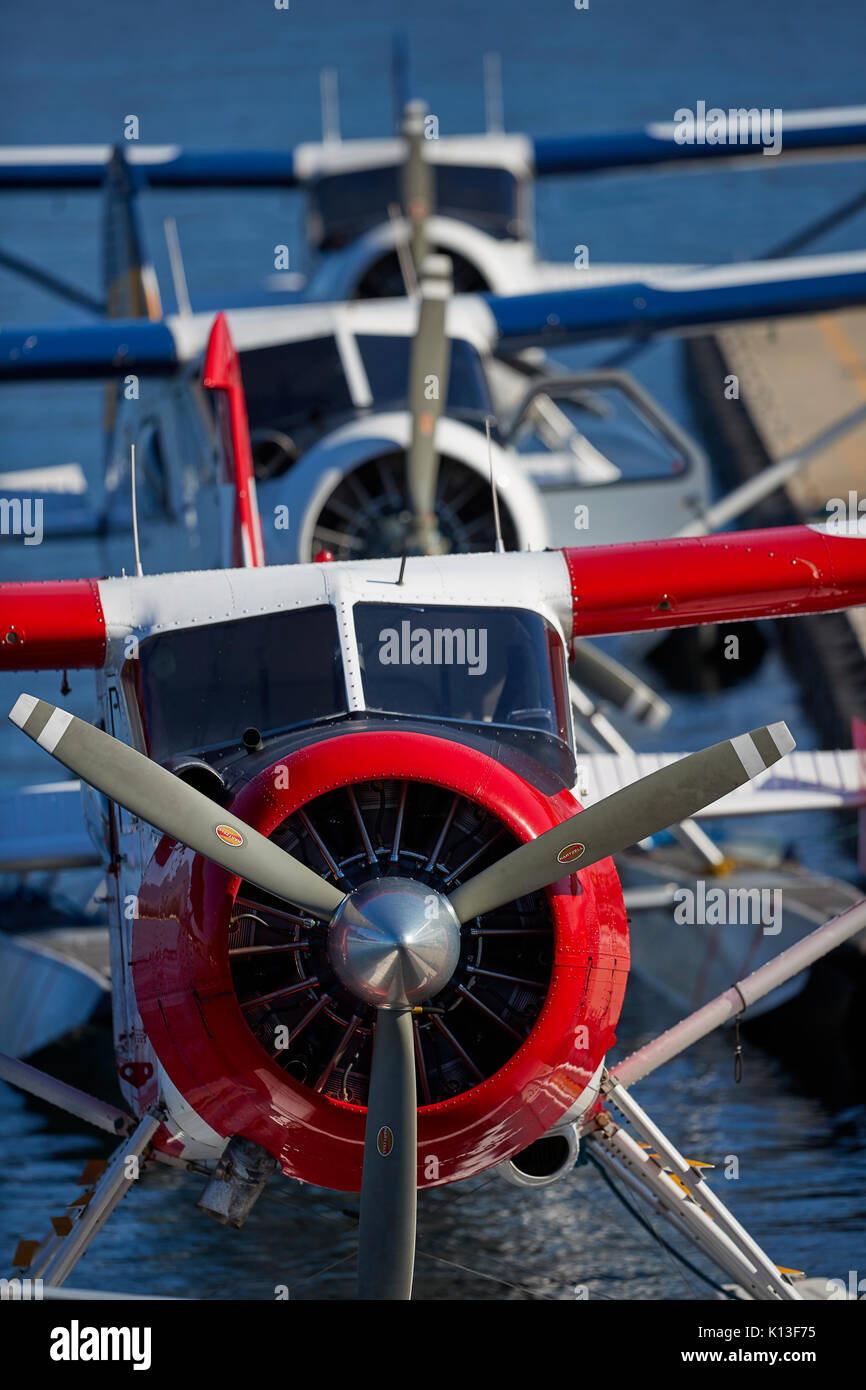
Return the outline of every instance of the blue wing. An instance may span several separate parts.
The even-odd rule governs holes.
[[[845,254],[727,266],[687,272],[668,272],[630,283],[510,296],[480,295],[493,315],[500,343],[512,351],[535,345],[549,346],[618,337],[646,337],[665,332],[687,332],[729,322],[831,311],[866,303],[866,251]]]
[[[653,166],[738,160],[763,155],[768,146],[760,140],[760,123],[751,122],[749,129],[759,137],[748,143],[730,143],[730,120],[724,128],[729,138],[723,143],[717,140],[721,124],[696,115],[691,125],[685,118],[647,125],[637,131],[537,138],[532,141],[536,177]],[[866,106],[802,112],[779,112],[780,119],[765,119],[764,132],[765,139],[779,131],[779,153],[783,158],[821,153],[866,154]],[[758,164],[771,167],[770,156],[758,160]]]
[[[686,132],[685,123],[674,120],[652,123],[637,131],[528,138],[536,176],[543,176],[670,164],[734,160],[763,155],[765,146],[757,138],[750,144],[711,143],[717,133],[711,120],[696,118],[691,129],[692,142],[681,142]],[[175,146],[144,146],[130,141],[125,150],[126,160],[135,169],[140,185],[156,188],[293,188],[306,182],[316,165],[299,167],[295,150],[241,150],[197,151]],[[0,147],[0,190],[100,188],[112,151],[109,145]],[[801,112],[781,112],[781,156],[823,153],[849,155],[866,151],[866,107],[852,107]],[[351,167],[354,144],[358,145],[358,169],[368,167],[376,140],[348,141],[340,142],[344,167]],[[405,58],[398,49],[395,63],[400,101],[405,96]],[[394,140],[382,140],[382,163],[394,163]]]
[[[156,188],[210,187],[215,188],[288,188],[298,185],[293,151],[188,151],[176,146],[150,147],[130,144],[125,151],[127,163],[134,169],[140,185]],[[97,189],[102,187],[112,152],[111,146],[91,145],[87,146],[0,147],[0,189],[13,190],[63,189]]]
[[[174,338],[166,323],[141,320],[112,320],[87,325],[0,330],[0,381],[29,380],[100,379],[132,374],[149,376],[170,374],[177,369],[179,358]]]

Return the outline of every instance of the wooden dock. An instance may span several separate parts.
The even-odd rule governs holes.
[[[691,396],[703,423],[718,475],[726,486],[736,485],[790,454],[866,402],[866,311],[859,309],[771,323],[740,325],[689,341],[685,350]],[[777,624],[783,648],[801,683],[812,712],[827,746],[851,746],[851,719],[866,717],[866,608],[838,614],[792,619]],[[842,499],[847,507],[850,492],[863,502],[862,525],[866,537],[866,421],[819,453],[780,491],[755,508],[741,524],[751,526],[828,521],[832,499]]]

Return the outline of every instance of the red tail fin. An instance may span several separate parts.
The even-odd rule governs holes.
[[[263,537],[257,501],[248,423],[239,359],[233,343],[225,314],[221,312],[216,318],[210,334],[204,365],[203,384],[206,389],[220,392],[218,411],[225,473],[224,482],[232,484],[235,494],[232,563],[234,567],[257,567],[265,564]]]

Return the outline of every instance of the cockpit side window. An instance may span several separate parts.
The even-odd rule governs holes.
[[[141,641],[139,651],[140,691],[150,755],[161,762],[184,751],[200,754],[240,742],[244,730],[256,727],[263,735],[305,725],[347,712],[347,700],[336,618],[333,608],[327,604],[285,613],[272,614],[156,634]]]
[[[243,351],[240,358],[250,429],[253,434],[262,429],[279,430],[295,435],[307,426],[318,428],[327,418],[353,411],[353,402],[336,339],[331,335]]]

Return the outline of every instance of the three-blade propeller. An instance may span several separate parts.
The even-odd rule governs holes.
[[[135,815],[224,868],[330,923],[329,950],[336,972],[359,997],[377,1006],[377,1015],[366,1122],[359,1248],[359,1293],[362,1298],[409,1299],[412,1287],[417,1193],[417,1110],[412,1003],[433,997],[449,980],[459,957],[459,924],[546,886],[696,813],[770,767],[795,746],[784,722],[759,729],[688,756],[620,790],[516,850],[457,888],[430,919],[430,885],[388,878],[372,881],[347,895],[212,800],[127,745],[49,703],[22,694],[9,715],[13,722],[63,765]]]

